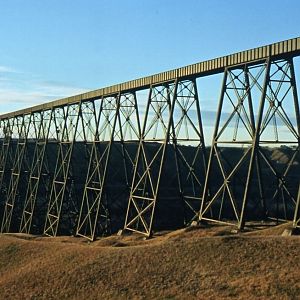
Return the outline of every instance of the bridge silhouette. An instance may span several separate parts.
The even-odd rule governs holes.
[[[117,228],[150,236],[158,223],[161,229],[177,214],[182,226],[203,222],[230,224],[241,230],[252,220],[292,221],[295,228],[300,226],[299,152],[300,140],[300,117],[294,63],[294,58],[300,55],[300,38],[292,39],[202,62],[165,72],[5,114],[0,116],[0,212],[1,232],[37,233],[52,236],[60,234],[74,234],[92,240],[99,236],[115,232]],[[215,74],[223,74],[214,130],[211,136],[204,138],[201,105],[198,94],[197,78],[208,77]],[[140,112],[140,90],[148,93],[145,111]],[[275,157],[275,148],[285,157],[283,161]],[[212,142],[208,145],[204,144],[207,140]]]

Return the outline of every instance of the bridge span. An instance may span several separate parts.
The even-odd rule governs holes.
[[[233,225],[242,230],[250,222],[254,220],[283,222],[292,221],[294,227],[300,226],[300,192],[299,185],[300,117],[296,78],[299,74],[294,62],[300,54],[300,37],[197,63],[184,67],[20,110],[0,115],[0,212],[1,232],[17,232],[49,235],[70,234],[82,236],[92,241],[99,236],[115,232],[119,229],[136,232],[149,237],[154,230],[166,229],[189,225],[193,222],[208,222]],[[208,77],[215,74],[223,74],[213,134],[204,139],[203,114],[199,97],[197,78]],[[142,91],[148,95],[146,100],[139,98]],[[141,111],[141,101],[145,101],[145,110]]]

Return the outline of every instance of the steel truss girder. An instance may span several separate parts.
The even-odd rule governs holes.
[[[36,141],[30,172],[25,200],[23,210],[21,222],[19,230],[22,233],[31,233],[32,225],[38,226],[38,224],[32,224],[34,218],[34,214],[36,214],[36,201],[43,203],[45,206],[45,201],[41,200],[47,198],[47,193],[41,193],[41,184],[46,192],[49,188],[49,169],[47,165],[47,161],[46,153],[51,126],[52,120],[52,115],[54,114],[54,110],[48,110],[35,113],[33,115],[34,122],[36,123],[37,129],[37,134]],[[39,218],[43,217],[40,210],[39,213]],[[47,176],[47,178],[43,177]]]
[[[236,66],[247,63],[255,63],[268,57],[286,57],[290,55],[295,57],[300,55],[300,37],[291,39],[264,46],[228,55],[186,66],[165,72],[137,79],[92,91],[79,95],[69,97],[46,103],[11,113],[1,115],[1,118],[10,118],[16,115],[26,114],[43,109],[51,109],[54,107],[77,103],[79,98],[89,100],[127,91],[135,91],[149,88],[153,84],[159,85],[163,82],[169,82],[174,80],[179,77],[183,78],[194,77],[201,77],[224,72],[225,68]]]
[[[199,214],[199,221],[206,220],[223,223],[233,223],[223,217],[223,213],[231,209],[232,213],[231,218],[237,222],[237,225],[241,230],[244,226],[250,204],[255,207],[260,206],[260,218],[264,219],[268,218],[270,213],[267,203],[274,202],[280,193],[285,194],[282,200],[284,220],[288,218],[285,208],[288,202],[295,206],[295,193],[287,184],[292,167],[295,161],[299,160],[299,111],[293,62],[289,57],[285,59],[277,60],[268,59],[260,66],[260,70],[254,75],[249,69],[254,67],[245,65],[239,70],[229,68],[225,71],[217,116],[217,118],[208,165],[201,207]],[[280,170],[266,155],[265,145],[281,145],[285,143],[295,146],[294,152],[284,170]],[[241,146],[247,144],[249,145],[239,159],[230,161],[222,156],[222,152],[218,147],[223,143],[232,144]],[[266,168],[271,175],[275,177],[278,183],[271,195],[267,195],[268,183],[264,181]],[[222,127],[220,123],[225,99],[229,101],[234,109]],[[234,127],[234,134],[231,141],[225,141],[221,138],[228,129],[229,124],[234,116],[237,120]],[[278,135],[279,129],[279,118],[292,137],[289,141],[282,141]],[[207,190],[213,180],[212,171],[216,172],[216,164],[222,179],[218,188]],[[253,88],[257,89],[255,96],[259,93],[260,98],[258,112],[253,111]],[[242,126],[248,134],[248,140],[237,140],[237,132]],[[255,181],[259,190],[256,194],[257,202],[249,199],[250,191]],[[272,126],[274,130],[274,139],[266,140],[264,134]],[[285,109],[292,105],[296,126],[291,120],[291,113]],[[237,193],[233,191],[238,181],[243,189]],[[288,95],[294,100],[286,106]],[[235,96],[229,95],[229,89],[234,90]],[[239,173],[243,166],[246,174]],[[263,75],[264,80],[258,79]],[[248,110],[244,109],[247,104]]]
[[[111,233],[110,206],[118,199],[129,193],[129,188],[131,180],[135,156],[135,151],[127,147],[131,143],[137,143],[140,136],[140,126],[137,106],[136,93],[126,93],[108,97],[101,98],[100,112],[98,118],[95,117],[96,129],[90,155],[89,168],[82,201],[77,229],[77,234],[93,241],[99,235]],[[112,155],[116,158],[121,166],[117,172],[113,168]],[[109,184],[107,176],[114,185],[113,190],[121,190],[119,191],[108,191]]]
[[[151,86],[146,111],[143,128],[138,150],[129,200],[124,229],[140,233],[146,236],[150,236],[152,232],[156,203],[162,196],[162,184],[161,180],[162,176],[166,174],[166,168],[165,164],[168,150],[172,147],[174,155],[173,163],[175,163],[176,171],[175,177],[176,181],[174,188],[171,184],[166,184],[165,188],[171,188],[176,190],[172,196],[180,198],[183,206],[188,208],[195,213],[193,206],[189,203],[192,200],[200,202],[199,195],[202,189],[203,179],[195,169],[199,168],[205,172],[205,150],[199,103],[195,79],[189,80],[178,80],[160,85],[156,86]],[[189,156],[193,159],[190,159],[179,146],[180,143],[196,144],[196,152]],[[190,112],[195,109],[197,121],[193,123],[190,117]],[[169,194],[165,189],[164,194]],[[165,175],[164,180],[168,180]]]
[[[21,207],[24,199],[24,191],[21,190],[20,182],[22,182],[22,188],[27,187],[27,174],[30,168],[30,156],[28,152],[28,144],[27,142],[29,138],[35,141],[36,139],[36,130],[37,130],[35,122],[33,122],[31,115],[24,115],[22,116],[16,117],[17,137],[17,141],[11,176],[9,186],[7,191],[5,204],[1,227],[1,232],[9,232],[11,228],[12,217],[15,223],[18,223],[20,218],[20,214],[19,212]],[[15,225],[16,228],[11,229],[14,231],[17,231],[17,226],[19,225]],[[16,214],[15,215],[14,219],[12,214]]]

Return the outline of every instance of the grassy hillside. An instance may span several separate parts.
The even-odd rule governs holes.
[[[158,233],[153,239],[143,241],[140,236],[131,235],[122,237],[114,236],[103,238],[93,243],[88,243],[80,238],[66,237],[53,238],[37,237],[26,235],[0,235],[0,299],[236,299],[300,299],[300,262],[299,257],[300,237],[285,237],[280,235],[287,225],[262,230],[239,234],[230,234],[230,228],[221,226]]]

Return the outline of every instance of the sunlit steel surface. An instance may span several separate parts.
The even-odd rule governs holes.
[[[0,140],[1,144],[0,161],[0,210],[1,232],[42,233],[46,235],[69,234],[79,235],[91,240],[104,234],[110,234],[115,224],[122,223],[123,230],[136,232],[150,237],[156,220],[155,215],[161,204],[181,206],[183,212],[182,225],[208,221],[234,225],[243,230],[247,220],[254,218],[261,220],[273,219],[285,221],[292,220],[295,227],[300,224],[299,157],[300,126],[299,107],[293,58],[300,55],[300,37],[285,41],[245,51],[127,82],[6,114],[0,116]],[[199,96],[196,78],[224,73],[214,132],[210,149],[205,146]],[[285,165],[275,163],[270,157],[270,147],[289,147],[290,156]],[[126,208],[118,221],[112,218],[111,207],[121,199],[126,199]],[[145,112],[138,112],[138,93],[141,89],[149,94]],[[234,157],[226,153],[230,147],[241,149]],[[169,214],[165,213],[162,218],[169,219]],[[285,128],[284,137],[279,129]],[[271,209],[276,203],[276,211]]]

